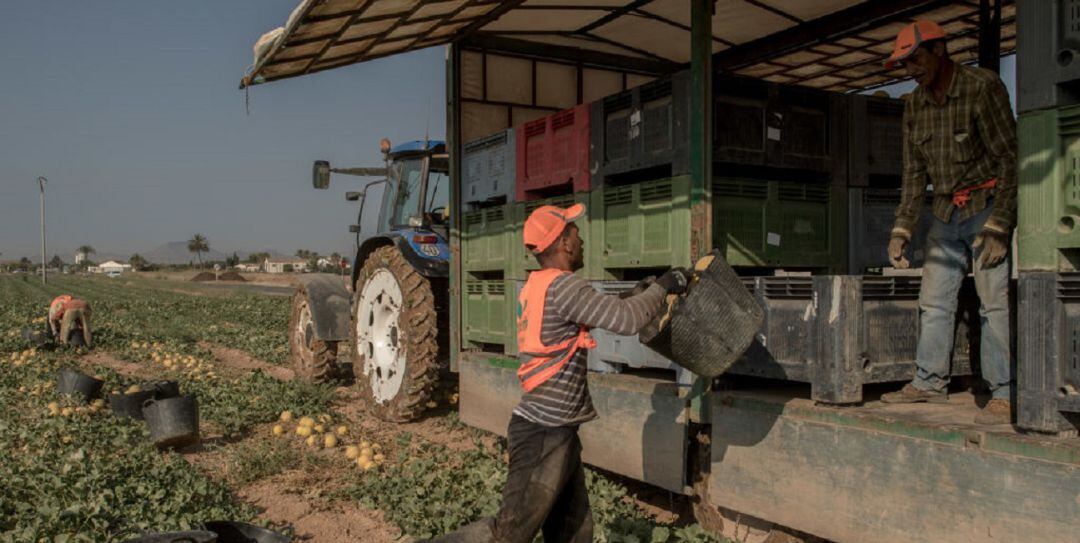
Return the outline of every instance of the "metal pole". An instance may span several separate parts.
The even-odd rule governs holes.
[[[41,251],[42,273],[42,280],[43,284],[47,284],[46,242],[45,231],[45,186],[48,180],[41,175],[38,179],[40,191],[40,207]]]

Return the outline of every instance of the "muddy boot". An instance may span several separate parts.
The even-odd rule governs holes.
[[[943,391],[936,392],[919,390],[908,382],[900,391],[888,393],[881,395],[881,401],[885,403],[948,403],[948,398],[947,392]]]
[[[975,417],[974,422],[978,424],[991,425],[1009,424],[1012,422],[1011,409],[1011,402],[1007,400],[994,398],[990,400],[984,407]]]

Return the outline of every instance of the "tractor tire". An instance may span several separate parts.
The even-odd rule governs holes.
[[[353,370],[357,387],[372,413],[380,419],[392,422],[407,422],[420,417],[431,399],[439,377],[438,316],[435,298],[430,281],[415,270],[396,247],[386,246],[373,251],[362,266],[357,278],[351,325]]]
[[[316,383],[328,382],[335,377],[337,372],[338,342],[317,340],[314,336],[314,326],[306,292],[301,286],[294,295],[289,326],[289,341],[294,371],[303,380]]]

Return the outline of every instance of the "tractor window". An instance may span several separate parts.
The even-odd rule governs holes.
[[[406,226],[410,217],[420,216],[421,192],[421,177],[423,162],[423,158],[413,158],[404,160],[395,165],[397,176],[397,192],[394,200],[393,213],[391,221],[394,226]]]

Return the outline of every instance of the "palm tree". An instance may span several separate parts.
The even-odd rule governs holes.
[[[92,246],[86,245],[82,245],[77,248],[76,254],[82,254],[84,259],[88,259],[90,255],[96,253],[96,250]]]
[[[134,271],[139,271],[143,269],[148,265],[148,261],[143,257],[137,253],[130,256],[129,263]]]
[[[187,247],[189,251],[196,253],[199,261],[200,267],[202,267],[201,253],[210,251],[209,250],[208,240],[202,235],[197,233],[188,241]]]

